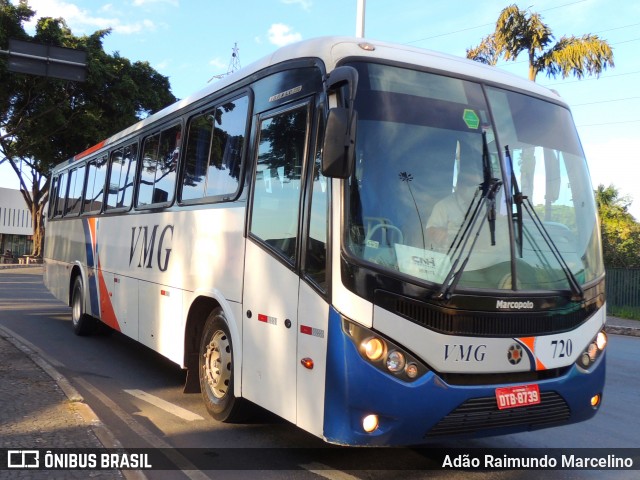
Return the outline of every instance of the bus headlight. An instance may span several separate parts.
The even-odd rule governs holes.
[[[408,382],[413,381],[430,370],[419,360],[414,356],[388,339],[367,328],[356,323],[343,318],[343,330],[347,336],[356,346],[362,358],[375,367],[380,370],[395,377]]]
[[[578,358],[577,364],[584,369],[590,368],[604,351],[606,347],[608,339],[603,328],[589,344]]]
[[[372,337],[365,340],[361,345],[361,349],[369,360],[374,361],[380,360],[383,356],[385,352],[385,344],[380,338]]]
[[[398,372],[404,369],[406,363],[405,358],[402,352],[396,350],[392,350],[387,356],[386,361],[386,365],[389,371],[394,372]]]

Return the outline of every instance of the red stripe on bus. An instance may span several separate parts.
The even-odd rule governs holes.
[[[73,159],[75,161],[80,159],[98,150],[104,146],[107,140],[103,140],[97,144],[74,156]]]
[[[98,264],[98,281],[100,296],[100,319],[106,324],[117,331],[121,331],[113,305],[111,301],[111,293],[108,289],[101,270]]]

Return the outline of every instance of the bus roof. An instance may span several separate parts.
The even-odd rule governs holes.
[[[195,102],[251,75],[269,67],[290,60],[302,58],[317,58],[322,61],[328,73],[345,58],[354,57],[391,60],[395,62],[424,67],[448,73],[470,77],[528,92],[563,103],[558,94],[529,80],[494,67],[482,64],[465,58],[410,46],[351,37],[326,36],[298,42],[281,48],[269,55],[207,86],[193,94],[159,111],[102,141],[60,165],[55,170],[115,143],[119,140]]]

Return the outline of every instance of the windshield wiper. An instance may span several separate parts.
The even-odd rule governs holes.
[[[486,197],[494,182],[498,181],[493,175],[489,155],[488,146],[486,138],[486,132],[482,132],[483,147],[482,162],[483,182],[476,191],[464,215],[463,221],[447,251],[447,255],[451,255],[451,249],[455,253],[466,236],[468,231],[471,226],[471,221],[466,222],[472,209],[479,191],[481,192],[481,198]],[[493,247],[495,244],[495,221],[496,217],[495,208],[495,201],[489,205],[490,207],[487,216],[490,228],[491,244]],[[479,202],[476,206],[471,218],[476,216],[482,202]]]
[[[535,227],[536,227],[555,258],[559,264],[568,281],[572,294],[571,301],[580,301],[584,299],[584,291],[551,237],[527,196],[523,195],[519,188],[508,146],[505,146],[505,156],[509,163],[509,167],[511,171],[511,181],[513,194],[513,201],[516,206],[516,214],[517,236],[516,241],[520,258],[523,258],[523,227],[522,204],[533,221]]]
[[[533,206],[528,198],[524,197],[526,201],[524,204],[526,210],[532,219],[535,226],[541,234],[542,237],[560,266],[568,281],[572,293],[571,300],[574,301],[580,301],[584,300],[584,292],[577,279],[564,259],[561,253],[539,217]]]
[[[487,196],[490,190],[499,179],[494,178],[491,166],[488,148],[487,137],[486,131],[483,131],[482,135],[483,145],[483,152],[482,156],[483,168],[483,182],[482,187],[483,197]],[[495,199],[495,194],[497,194],[498,190],[496,190],[493,195],[493,200],[490,205],[490,209],[488,212],[488,218],[490,230],[491,245],[495,247],[495,222],[496,218]],[[499,184],[497,188],[499,190]]]
[[[527,197],[523,195],[519,188],[517,178],[515,174],[512,157],[511,157],[508,144],[505,148],[505,157],[507,160],[510,171],[512,196],[513,201],[516,206],[516,215],[515,217],[517,229],[515,238],[519,257],[522,258],[523,254],[523,230],[522,207],[523,202]]]
[[[464,219],[449,250],[453,247],[453,254],[455,258],[439,290],[433,297],[439,300],[448,300],[455,289],[466,267],[480,234],[485,221],[489,221],[491,238],[491,245],[495,246],[495,225],[496,211],[495,202],[496,196],[502,184],[497,178],[493,178],[490,162],[485,131],[482,135],[483,143],[483,182],[480,186],[482,194],[468,222],[466,222],[468,214],[471,210],[476,198],[476,194],[471,201]],[[463,254],[470,237],[469,232],[473,231],[480,215],[482,205],[486,205],[486,214],[475,231],[472,242],[463,259]]]

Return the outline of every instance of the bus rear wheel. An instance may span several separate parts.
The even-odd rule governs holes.
[[[247,418],[249,409],[246,400],[234,397],[233,354],[233,347],[226,318],[221,308],[216,308],[209,316],[205,323],[201,339],[199,353],[199,381],[204,402],[209,414],[216,420],[229,423],[240,422]]]
[[[85,307],[84,288],[82,278],[79,274],[75,279],[73,285],[71,302],[72,314],[72,324],[75,335],[88,335],[94,332],[96,325],[96,320],[86,313],[85,312]]]

